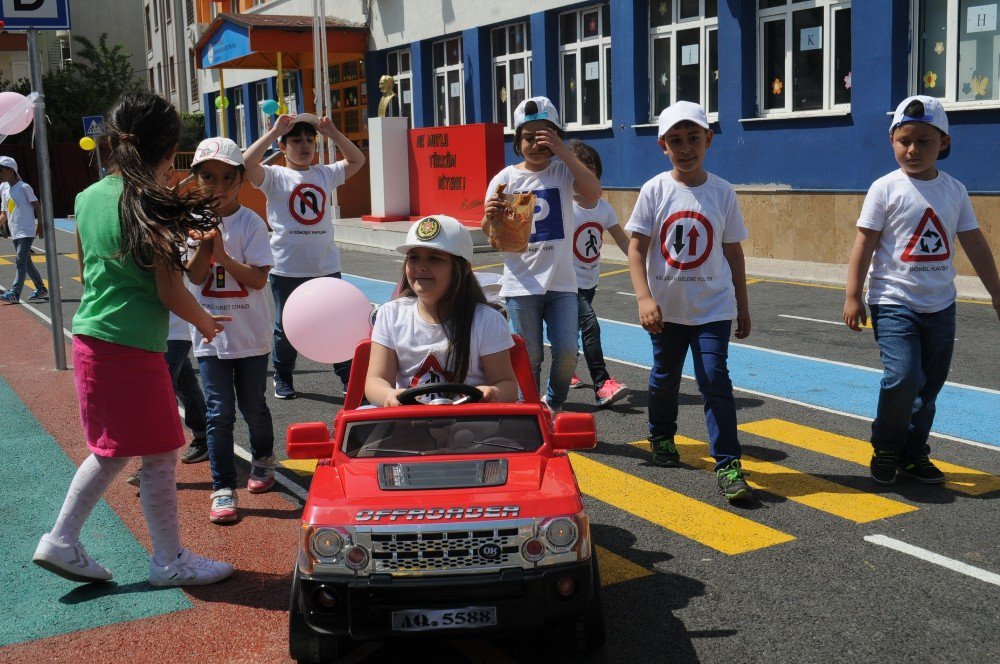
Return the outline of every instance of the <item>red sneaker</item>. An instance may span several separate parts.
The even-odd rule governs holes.
[[[569,385],[569,389],[574,389],[578,388],[582,386],[582,382],[576,373],[571,378]]]
[[[610,405],[629,395],[629,388],[619,383],[611,376],[601,387],[596,393],[596,402],[598,406],[605,406]]]

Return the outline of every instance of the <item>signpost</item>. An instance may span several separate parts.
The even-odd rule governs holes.
[[[96,116],[83,116],[83,120],[84,134],[94,140],[96,145],[94,150],[96,154],[99,180],[103,178],[103,170],[101,158],[100,139],[105,133],[104,118],[101,114]]]
[[[56,369],[62,370],[67,369],[59,276],[52,201],[52,191],[42,75],[38,43],[38,29],[70,30],[69,0],[3,0],[0,4],[0,20],[8,30],[27,30],[31,82],[32,90],[38,94],[34,117],[35,145],[38,169],[40,200],[45,234],[44,238],[47,274],[50,294],[50,308]]]

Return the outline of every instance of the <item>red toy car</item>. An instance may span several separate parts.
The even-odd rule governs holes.
[[[351,640],[379,640],[417,635],[483,636],[505,631],[549,627],[558,645],[578,653],[603,646],[605,635],[598,568],[586,512],[566,450],[592,448],[596,443],[595,423],[591,414],[561,413],[553,419],[539,401],[522,340],[516,337],[512,357],[524,402],[478,404],[479,390],[463,384],[428,384],[403,393],[399,399],[413,405],[360,409],[370,345],[364,341],[356,352],[344,408],[335,416],[333,438],[323,422],[290,425],[287,435],[287,455],[293,459],[319,459],[303,514],[290,605],[290,654],[299,661],[322,661],[338,657]],[[469,401],[453,405],[421,405],[414,397],[427,393],[463,394]]]

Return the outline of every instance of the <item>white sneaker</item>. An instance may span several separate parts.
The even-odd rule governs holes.
[[[66,544],[62,543],[50,534],[45,534],[41,538],[32,559],[34,563],[51,572],[69,580],[80,582],[109,581],[113,578],[109,570],[89,557],[80,543],[72,544]]]
[[[185,547],[174,561],[164,566],[157,565],[150,556],[149,569],[149,583],[154,586],[208,585],[226,579],[233,573],[234,569],[231,564],[206,558],[193,553]]]

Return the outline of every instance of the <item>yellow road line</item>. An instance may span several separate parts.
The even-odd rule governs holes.
[[[750,285],[761,282],[763,280],[759,278],[747,278],[745,281],[746,285]]]
[[[735,555],[794,540],[793,536],[699,501],[574,453],[571,459],[581,490],[594,498],[726,554]]]
[[[778,464],[757,459],[744,455],[740,463],[747,472],[746,481],[752,487],[857,523],[865,523],[915,511],[917,507],[871,493],[849,487]],[[675,436],[675,443],[684,463],[714,472],[715,461],[709,454],[709,444],[682,436]],[[649,442],[639,441],[631,444],[649,451]]]
[[[599,546],[594,546],[597,552],[602,588],[615,584],[653,575],[655,573],[627,559]]]
[[[620,269],[602,273],[598,276],[605,277],[630,272],[627,268],[625,269]]]
[[[867,467],[872,455],[872,448],[869,442],[777,419],[768,419],[740,425],[740,430]],[[981,471],[956,465],[935,459],[934,462],[946,475],[946,486],[957,491],[974,496],[1000,490],[1000,477]]]
[[[1,258],[0,256],[0,266],[13,265],[16,263],[12,260],[8,260],[8,258],[15,258],[12,256],[10,257],[6,256],[2,256]]]
[[[476,266],[472,268],[475,271],[487,269],[497,267],[502,267],[506,264],[502,263],[498,263],[496,264],[490,264],[486,265]]]

